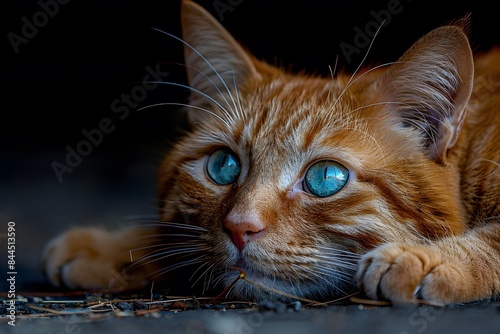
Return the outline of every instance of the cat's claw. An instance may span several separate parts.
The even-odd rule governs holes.
[[[422,299],[421,292],[422,286],[420,285],[418,285],[415,289],[413,293],[414,298],[417,299]]]
[[[356,277],[356,282],[366,295],[374,299],[386,299],[396,304],[415,303],[419,299],[431,302],[442,303],[452,303],[459,302],[463,299],[464,279],[463,271],[452,263],[444,259],[438,251],[424,246],[414,246],[402,243],[391,243],[379,247],[368,253],[361,259]]]

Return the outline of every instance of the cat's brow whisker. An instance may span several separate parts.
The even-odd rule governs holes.
[[[232,130],[230,124],[220,116],[214,112],[205,108],[200,107],[193,105],[182,103],[176,103],[172,102],[168,103],[166,102],[164,103],[159,103],[146,106],[136,109],[139,111],[150,108],[169,105],[174,106],[181,106],[203,111],[213,116],[219,120],[225,125],[228,130]],[[208,95],[200,91],[186,85],[176,83],[172,82],[158,82],[156,83],[183,87],[195,91],[212,102],[217,105],[227,114],[228,114],[227,110],[218,102],[214,99]]]
[[[172,34],[156,28],[152,28],[152,29],[164,34],[180,42],[186,46],[202,59],[209,67],[221,82],[229,96],[230,96],[234,104],[234,99],[232,95],[232,93],[227,84],[221,75],[207,58],[200,52],[194,47],[182,39]]]
[[[330,71],[331,80],[333,81],[335,77],[335,75],[337,68],[339,59],[339,55],[337,53],[335,63],[333,70],[332,70],[331,66],[328,66],[328,67]]]
[[[233,113],[229,114],[226,109],[223,109],[223,110],[225,114],[224,114],[229,120],[230,121],[234,123],[234,119],[233,114],[236,113],[238,117],[239,115],[240,117],[240,112],[236,106],[235,102],[234,104],[234,99],[232,95],[229,95],[234,105],[234,108],[227,99],[226,94],[223,93],[217,84],[215,84],[211,78],[205,73],[196,67],[184,64],[180,64],[185,67],[197,72],[210,82],[211,85],[216,89],[219,94],[219,95],[224,101],[227,108]],[[233,79],[235,83],[235,89],[237,89],[236,80],[233,72]]]
[[[384,165],[387,165],[387,161],[385,156],[384,151],[382,147],[376,138],[372,135],[366,131],[360,129],[355,127],[345,127],[345,130],[349,130],[359,132],[363,134],[364,136],[368,138],[374,142],[378,149],[378,150],[382,156],[382,159],[384,163]]]
[[[339,59],[339,55],[337,54],[334,67],[332,71],[332,69],[330,65],[328,66],[330,73],[332,83],[335,79],[335,75],[338,64]],[[327,96],[326,100],[329,101],[331,96],[332,90],[329,90]]]
[[[357,108],[351,109],[347,111],[346,115],[348,115],[357,111],[359,111],[368,108],[383,105],[381,106],[394,105],[405,105],[406,107],[406,104],[398,102],[377,102],[375,103],[367,104]]]
[[[386,20],[383,20],[383,21],[377,29],[372,39],[364,56],[360,63],[356,69],[353,73],[349,81],[348,80],[348,85],[355,76],[362,66],[366,60],[370,51],[375,41],[375,40],[382,28],[385,23]]]
[[[332,109],[335,108],[336,105],[340,99],[349,88],[357,79],[354,79],[358,72],[361,68],[367,58],[370,51],[378,34],[385,23],[385,19],[380,25],[374,35],[362,60],[356,69],[351,76],[347,83],[345,88],[344,89],[333,104]]]
[[[346,85],[335,101],[330,109],[330,114],[334,111],[336,106],[339,102],[341,98],[348,90],[351,86],[359,80],[360,80],[365,76],[378,69],[396,64],[401,63],[401,61],[396,61],[392,62],[389,62],[382,64],[376,66],[369,69],[358,76],[354,78],[352,76],[351,78]]]
[[[245,115],[243,112],[243,108],[241,103],[241,99],[238,86],[234,72],[233,73],[233,80],[236,98],[237,101],[236,101],[239,108],[236,108],[235,112],[236,111],[238,119],[243,120]]]
[[[500,168],[500,163],[492,160],[486,159],[481,159],[481,161],[485,161],[493,164],[496,165],[497,169]]]
[[[484,161],[492,164],[495,165],[495,168],[489,173],[483,176],[479,177],[478,176],[478,180],[484,180],[490,177],[495,174],[499,169],[500,171],[500,163],[497,162],[492,160],[486,159],[482,159],[479,161]],[[494,216],[493,218],[495,218]]]

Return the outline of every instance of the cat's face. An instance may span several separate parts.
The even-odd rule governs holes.
[[[453,145],[453,134],[442,134],[441,126],[446,120],[431,122],[421,112],[411,116],[407,110],[413,108],[410,93],[398,93],[397,80],[411,70],[404,65],[391,71],[374,71],[352,77],[343,75],[326,79],[289,74],[254,59],[242,50],[210,15],[186,0],[183,4],[184,39],[194,48],[186,47],[189,80],[193,89],[189,114],[193,130],[177,143],[160,169],[160,207],[164,221],[192,224],[203,228],[198,243],[183,248],[197,248],[198,274],[213,283],[228,285],[238,276],[237,268],[243,271],[256,285],[240,280],[231,290],[237,297],[258,299],[279,297],[264,286],[292,295],[322,299],[350,291],[359,255],[384,242],[405,240],[411,242],[459,232],[463,217],[458,200],[457,183],[442,173],[447,150]],[[450,81],[450,89],[460,90]],[[434,130],[434,138],[424,135]],[[411,52],[406,58],[416,57]]]

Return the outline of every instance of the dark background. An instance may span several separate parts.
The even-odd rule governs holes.
[[[180,36],[179,1],[161,0],[73,0],[59,6],[58,12],[40,27],[37,34],[19,47],[19,52],[15,53],[8,38],[9,33],[22,34],[23,17],[33,23],[33,15],[42,10],[38,1],[2,1],[2,34],[0,141],[0,241],[4,242],[8,221],[16,221],[18,251],[17,256],[20,288],[29,289],[25,282],[43,281],[38,269],[40,253],[46,241],[62,230],[74,225],[92,225],[117,226],[155,213],[155,167],[182,124],[182,118],[174,107],[161,107],[132,112],[121,121],[111,109],[111,103],[142,83],[148,65],[153,68],[160,64],[162,71],[168,72],[167,81],[185,83],[181,44],[172,38],[150,28],[156,28]],[[375,21],[371,11],[385,10],[391,1],[331,1],[199,0],[200,4],[211,12],[229,31],[258,57],[291,69],[329,75],[329,66],[334,66],[338,55],[338,66],[349,71],[356,70],[366,51],[365,47],[348,62],[339,48],[343,42],[354,46],[355,26],[364,31],[366,24]],[[485,50],[500,42],[498,14],[493,1],[434,1],[400,0],[401,12],[391,16],[391,20],[380,32],[368,57],[369,62],[393,62],[419,37],[434,28],[472,13],[471,40],[474,51]],[[56,177],[52,165],[54,161],[64,163],[67,145],[74,148],[84,138],[82,131],[97,128],[103,118],[109,118],[115,127],[70,173],[65,173],[62,182]],[[186,91],[165,85],[149,92],[139,107],[164,102],[184,102]],[[215,4],[227,4],[232,8],[219,15]],[[0,269],[7,263],[1,250]]]

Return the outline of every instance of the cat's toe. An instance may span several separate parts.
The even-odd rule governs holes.
[[[51,283],[56,286],[65,286],[74,289],[83,289],[106,288],[113,280],[114,275],[113,266],[113,260],[110,254],[106,254],[106,249],[113,246],[112,237],[109,233],[95,229],[88,229],[82,228],[68,231],[49,242],[44,251],[42,257],[42,268],[46,276]]]
[[[447,261],[435,266],[422,280],[418,293],[418,298],[424,300],[448,304],[461,302],[472,298],[467,295],[474,290],[473,285],[479,282],[472,282],[466,273],[458,266],[453,263]]]
[[[377,299],[387,299],[395,303],[408,303],[415,302],[417,295],[427,293],[426,282],[424,279],[432,270],[432,268],[441,262],[439,255],[424,247],[410,245],[398,243],[392,243],[380,247],[368,253],[361,259],[356,278],[357,284],[370,298]]]
[[[55,286],[59,286],[63,285],[61,278],[61,268],[62,264],[59,263],[56,259],[57,250],[57,246],[59,242],[59,238],[52,240],[45,248],[42,254],[42,267],[43,273],[48,280]]]

